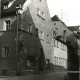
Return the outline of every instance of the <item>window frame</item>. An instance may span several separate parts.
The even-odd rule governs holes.
[[[2,47],[2,53],[1,58],[9,58],[9,47]]]
[[[43,11],[42,14],[42,18],[45,19],[45,16]]]
[[[36,28],[35,31],[35,35],[38,36],[38,28]]]
[[[8,9],[8,4],[6,4],[8,3],[4,4],[4,9]]]
[[[11,30],[11,21],[10,20],[6,20],[5,22],[6,26],[6,31]]]
[[[27,30],[30,34],[32,31],[32,25],[29,21],[28,23]]]
[[[42,31],[40,31],[40,38],[44,40],[44,32]]]

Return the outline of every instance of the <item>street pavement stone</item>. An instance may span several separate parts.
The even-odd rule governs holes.
[[[14,76],[10,77],[12,76],[8,77],[10,76],[3,77],[0,77],[0,80],[64,80],[64,78],[65,72],[50,72],[52,73],[42,74],[33,75],[21,76]]]

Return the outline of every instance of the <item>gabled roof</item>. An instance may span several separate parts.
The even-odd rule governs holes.
[[[52,22],[56,21],[60,21],[61,23],[67,27],[65,23],[61,20],[60,19],[58,16],[59,15],[56,15],[51,18]]]
[[[6,9],[4,9],[4,4],[11,2],[9,1],[13,1],[13,0],[3,0],[1,2],[1,15],[2,17],[7,16],[13,15],[16,14],[16,7],[20,5],[22,6],[25,2],[27,0],[14,0],[14,1],[14,2],[10,8]]]
[[[52,17],[51,20],[54,21],[60,21],[59,17],[57,16],[59,15],[56,15]]]
[[[68,30],[69,29],[72,31],[78,31],[80,26],[68,26]]]

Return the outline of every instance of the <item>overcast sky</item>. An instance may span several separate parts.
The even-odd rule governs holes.
[[[51,17],[55,15],[55,14],[59,16],[60,19],[64,22],[66,22],[64,23],[68,26],[71,26],[80,25],[80,0],[47,0],[48,6],[50,13]]]

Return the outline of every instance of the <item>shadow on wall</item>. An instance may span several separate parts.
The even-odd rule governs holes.
[[[27,71],[32,71],[36,73],[36,72],[40,71],[44,71],[45,69],[45,57],[42,45],[40,39],[38,35],[38,32],[36,28],[30,13],[29,8],[28,9],[28,10],[21,15],[21,20],[19,16],[19,22],[18,20],[19,24],[21,21],[21,24],[19,25],[17,45],[16,43],[16,39],[17,33],[16,29],[17,25],[15,24],[17,24],[16,20],[17,22],[16,18],[15,20],[12,24],[11,26],[11,30],[9,30],[5,32],[3,31],[4,32],[0,32],[0,34],[3,34],[0,37],[0,44],[1,42],[0,47],[0,73],[2,73],[2,75],[14,75],[11,73],[15,73],[13,72],[17,71],[17,75],[21,75],[22,74]],[[28,27],[31,27],[28,25],[28,21],[29,22],[33,25],[31,26],[32,28],[30,32],[28,31]],[[16,44],[17,46],[17,53],[16,50]],[[23,29],[20,28],[22,27]],[[21,71],[21,74],[20,73]]]
[[[79,55],[78,55],[78,52],[77,52],[79,48],[78,47],[79,46],[78,44],[77,41],[75,41],[76,40],[76,38],[74,34],[70,35],[67,40],[66,40],[71,41],[70,43],[70,45],[68,45],[68,71],[73,71],[73,72],[70,72],[68,73],[68,78],[69,78],[69,80],[79,80]],[[72,40],[74,40],[73,42]],[[70,36],[72,36],[70,37]],[[70,45],[71,45],[71,46]]]

